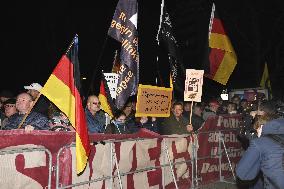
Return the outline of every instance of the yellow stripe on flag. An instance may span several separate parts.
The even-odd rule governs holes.
[[[226,35],[215,33],[211,33],[209,43],[209,47],[214,48],[215,48],[227,51],[228,52],[234,52],[234,50],[231,44],[230,40]]]
[[[271,89],[271,86],[269,76],[268,68],[267,63],[265,63],[264,68],[264,69],[261,80],[260,85],[261,87]]]
[[[87,164],[88,158],[87,154],[83,145],[81,141],[81,139],[78,133],[76,131],[76,162],[77,170],[77,174],[80,174],[85,168]]]
[[[72,94],[69,87],[54,75],[52,73],[51,75],[42,89],[41,92],[44,95],[51,101],[69,118],[70,122],[74,128],[76,127],[75,120],[75,98]]]
[[[99,96],[99,101],[101,102],[101,106],[102,110],[104,110],[107,114],[113,118],[114,117],[110,107],[107,99],[103,94],[99,94],[98,98]]]
[[[214,76],[213,80],[214,80],[224,85],[226,85],[227,82],[237,63],[237,58],[235,53],[233,52],[234,53],[225,52],[224,57],[220,65],[219,66],[217,71]]]
[[[72,94],[69,87],[66,85],[54,75],[52,74],[40,92],[44,95],[51,101],[63,112],[64,112],[69,119],[72,125],[76,130],[75,117],[75,98]],[[88,157],[80,137],[78,133],[76,131],[76,158],[77,174],[81,173],[84,170],[87,163]]]

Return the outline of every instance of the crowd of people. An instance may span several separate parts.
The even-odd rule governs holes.
[[[218,98],[210,100],[208,104],[204,103],[186,102],[174,100],[172,103],[170,116],[165,118],[147,117],[135,117],[136,102],[136,98],[131,97],[121,110],[116,110],[112,119],[101,109],[101,103],[97,95],[91,95],[86,98],[85,107],[86,120],[89,133],[128,134],[138,132],[142,127],[161,135],[184,134],[189,134],[199,130],[210,116],[225,114],[241,114],[242,122],[238,139],[243,145],[245,152],[237,166],[236,173],[241,188],[284,188],[284,126],[283,111],[279,111],[279,102],[268,101],[261,96],[256,96],[255,101],[251,102],[237,95],[233,96],[228,102]],[[33,130],[75,131],[65,114],[59,110],[56,106],[40,93],[42,86],[37,83],[32,83],[31,85],[22,87],[26,90],[14,96],[10,91],[4,90],[0,92],[0,108],[1,130],[22,129],[29,132]],[[243,182],[249,180],[251,182]]]
[[[222,114],[236,114],[249,115],[244,117],[249,125],[252,121],[252,116],[253,110],[256,110],[255,104],[251,104],[245,99],[241,99],[237,94],[227,102],[219,98],[211,99],[208,104],[204,103],[196,103],[173,100],[170,116],[165,118],[147,117],[135,117],[136,99],[131,96],[123,108],[114,112],[114,117],[110,120],[108,115],[101,109],[101,103],[97,95],[91,95],[86,98],[84,105],[87,125],[89,133],[101,133],[128,134],[137,132],[140,128],[144,128],[162,135],[181,134],[187,134],[191,132],[196,132],[210,116]],[[23,87],[24,91],[16,95],[7,90],[3,90],[0,94],[0,108],[1,130],[19,129],[18,128],[28,130],[42,130],[65,131],[75,131],[70,123],[66,115],[62,112],[51,102],[45,96],[40,95],[41,85],[37,83],[32,83],[31,85]],[[253,127],[249,127],[251,131]]]

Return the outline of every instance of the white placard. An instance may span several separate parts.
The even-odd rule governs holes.
[[[104,73],[104,75],[108,85],[110,91],[111,97],[115,99],[116,97],[116,92],[118,81],[118,79],[119,75],[115,73]]]
[[[190,101],[201,102],[202,92],[203,78],[204,70],[186,69],[186,75],[185,86],[184,97],[184,101]]]

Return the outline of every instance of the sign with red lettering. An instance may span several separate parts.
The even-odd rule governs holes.
[[[232,178],[232,174],[231,167],[235,171],[236,165],[242,155],[243,152],[241,144],[238,140],[237,136],[239,132],[239,127],[241,116],[236,114],[237,115],[229,115],[215,116],[209,117],[206,121],[204,125],[199,131],[198,137],[199,145],[198,153],[198,158],[202,158],[198,161],[198,176],[202,178],[202,184],[206,184],[212,182],[214,182],[220,179],[219,172],[221,168],[221,178]],[[219,163],[219,154],[222,153],[221,166]],[[221,145],[221,150],[219,153],[219,145]],[[202,159],[204,157],[209,157],[205,159]],[[227,150],[227,155],[225,154]],[[229,162],[230,159],[231,165]]]

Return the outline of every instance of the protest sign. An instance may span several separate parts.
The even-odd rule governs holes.
[[[185,86],[184,97],[184,101],[190,101],[201,102],[202,92],[203,78],[204,70],[186,69],[186,77]]]
[[[138,88],[137,101],[136,108],[136,112],[135,116],[138,117],[150,116],[155,117],[169,117],[172,97],[172,90],[171,88],[167,88],[148,85],[142,85],[140,84]]]

